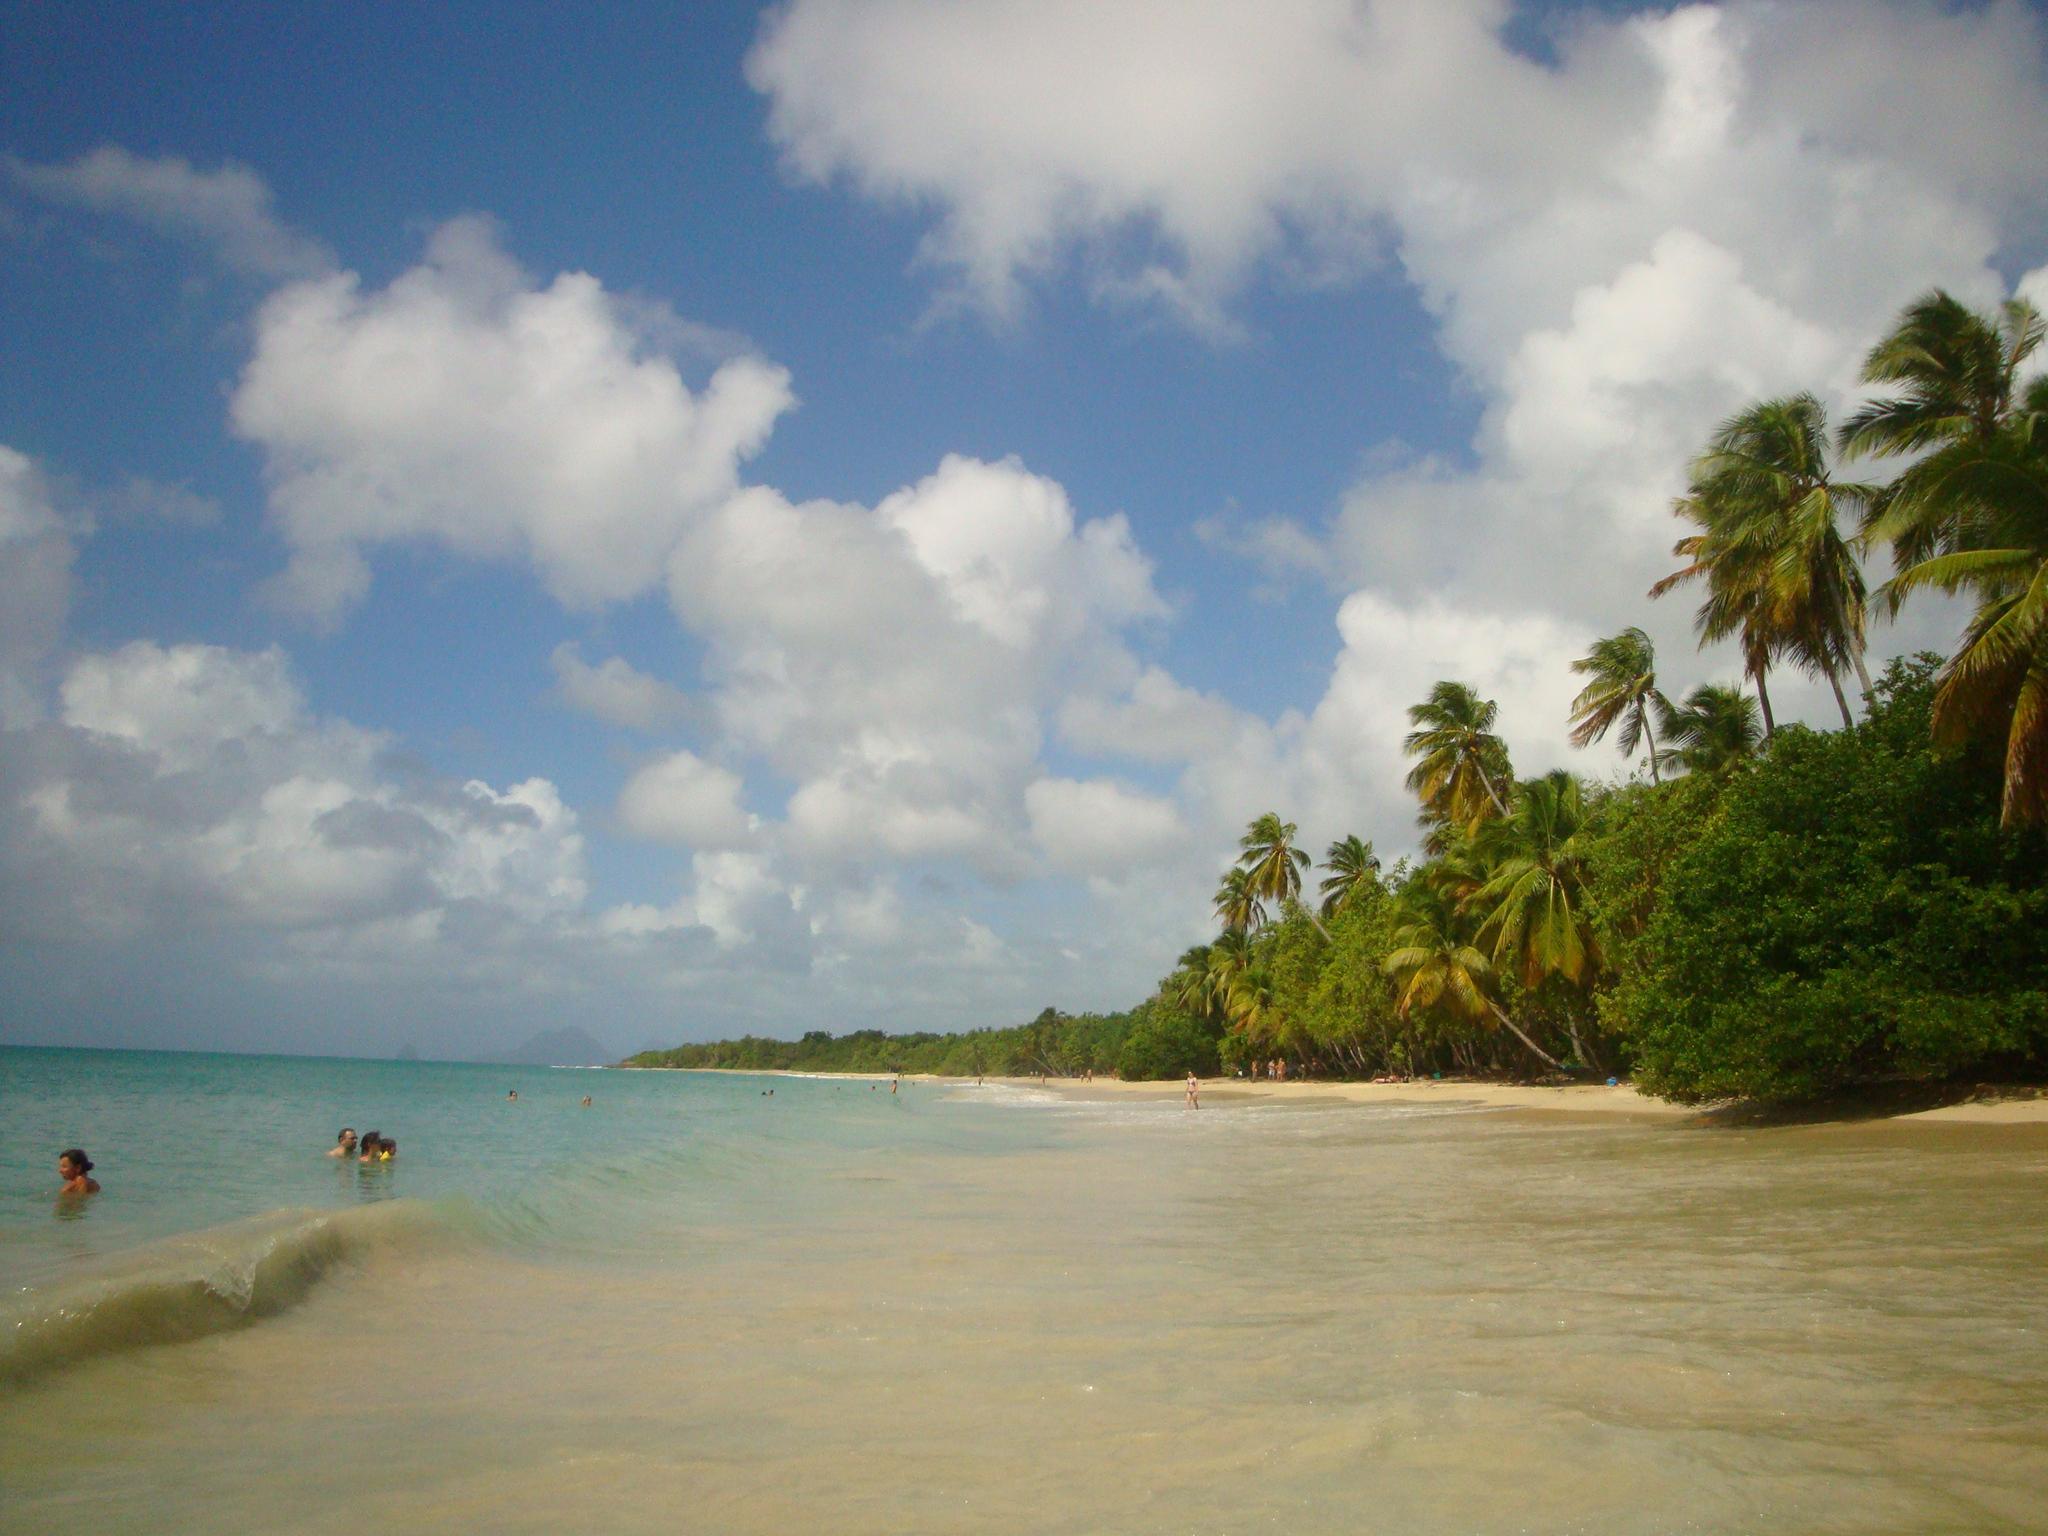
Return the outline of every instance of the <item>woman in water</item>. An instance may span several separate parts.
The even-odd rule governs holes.
[[[63,1152],[58,1161],[58,1171],[64,1182],[60,1192],[60,1197],[84,1197],[100,1192],[100,1184],[89,1176],[94,1165],[82,1149],[73,1148]]]
[[[360,1148],[359,1163],[367,1163],[377,1161],[383,1139],[380,1132],[374,1130],[363,1133],[359,1144]]]

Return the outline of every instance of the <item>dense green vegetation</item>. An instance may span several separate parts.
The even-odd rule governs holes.
[[[1563,772],[1518,778],[1492,702],[1448,679],[1410,710],[1408,786],[1420,805],[1422,859],[1383,871],[1371,845],[1354,836],[1329,845],[1311,906],[1296,826],[1271,812],[1252,821],[1214,896],[1218,936],[1187,951],[1146,1002],[1127,1014],[1070,1018],[1048,1010],[1030,1025],[958,1036],[813,1035],[795,1044],[748,1040],[656,1054],[647,1064],[1014,1072],[1104,1070],[1151,1078],[1285,1061],[1296,1071],[1378,1076],[1632,1071],[1648,1090],[1677,1099],[1796,1100],[1879,1082],[2048,1073],[2048,379],[2021,378],[2045,327],[2023,301],[1982,317],[1938,291],[1910,306],[1868,356],[1865,381],[1885,389],[1832,434],[1813,395],[1762,401],[1724,422],[1696,461],[1675,511],[1692,529],[1674,547],[1683,564],[1650,594],[1697,588],[1700,645],[1734,641],[1746,684],[1706,684],[1675,703],[1658,688],[1652,641],[1636,627],[1597,642],[1574,667],[1586,680],[1570,720],[1579,746],[1613,737],[1628,758],[1643,748],[1647,779],[1600,787]],[[1867,622],[1930,588],[1968,596],[1976,607],[1953,654],[1898,661],[1873,685],[1864,660]],[[1830,684],[1843,725],[1826,732],[1775,724],[1768,677],[1786,665]],[[1904,464],[1888,481],[1845,479],[1835,453]],[[1895,574],[1873,592],[1861,561],[1888,551]]]
[[[1069,1015],[1047,1007],[1031,1023],[1009,1028],[985,1028],[957,1034],[918,1033],[893,1035],[871,1028],[837,1036],[816,1030],[793,1042],[751,1036],[644,1053],[629,1059],[634,1066],[837,1072],[909,1072],[953,1076],[1115,1073],[1131,1078],[1174,1077],[1193,1069],[1210,1075],[1217,1070],[1217,1029],[1172,1007],[1149,1003],[1124,1013]]]

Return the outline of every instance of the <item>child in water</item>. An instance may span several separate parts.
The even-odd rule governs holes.
[[[66,1197],[82,1197],[100,1193],[101,1185],[89,1176],[94,1165],[82,1149],[73,1148],[63,1152],[58,1161],[58,1172],[64,1182],[59,1195]]]

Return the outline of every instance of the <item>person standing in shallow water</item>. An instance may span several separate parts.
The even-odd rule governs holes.
[[[82,1149],[72,1148],[63,1152],[58,1159],[58,1172],[64,1182],[60,1191],[60,1197],[77,1198],[97,1194],[101,1188],[100,1183],[89,1176],[94,1165]]]
[[[1199,1109],[1199,1094],[1200,1080],[1192,1069],[1188,1075],[1186,1083],[1186,1096],[1185,1103],[1188,1108]]]
[[[346,1159],[356,1154],[357,1145],[357,1133],[353,1128],[345,1127],[338,1133],[336,1146],[325,1153],[329,1158]]]

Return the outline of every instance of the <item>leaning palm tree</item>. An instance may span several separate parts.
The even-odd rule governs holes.
[[[1266,913],[1258,891],[1254,887],[1249,873],[1243,867],[1232,867],[1225,872],[1212,901],[1213,911],[1227,933],[1244,933],[1256,930],[1265,923]]]
[[[1406,786],[1422,800],[1426,818],[1468,827],[1493,816],[1507,815],[1507,805],[1497,785],[1511,777],[1506,746],[1494,732],[1498,711],[1495,701],[1481,699],[1467,684],[1439,680],[1423,703],[1409,707],[1408,716],[1415,729],[1404,739],[1404,752],[1419,759],[1406,777]]]
[[[1380,863],[1371,843],[1351,834],[1332,844],[1326,851],[1324,867],[1331,872],[1319,883],[1322,916],[1327,919],[1347,910],[1377,886]]]
[[[1755,403],[1723,423],[1693,466],[1691,487],[1678,510],[1702,523],[1705,531],[1692,551],[1695,565],[1653,588],[1653,596],[1695,573],[1708,577],[1709,599],[1695,618],[1703,641],[1741,632],[1746,649],[1788,656],[1829,681],[1846,727],[1853,722],[1839,677],[1853,668],[1866,696],[1871,686],[1865,664],[1865,589],[1859,564],[1839,527],[1844,516],[1858,522],[1878,493],[1872,485],[1834,479],[1829,466],[1825,410],[1812,394],[1803,394]]]
[[[1280,908],[1299,899],[1301,870],[1310,864],[1309,855],[1295,845],[1297,824],[1283,821],[1277,813],[1269,812],[1253,820],[1241,840],[1238,867],[1245,872],[1251,892],[1258,898]],[[1325,940],[1330,936],[1314,911],[1305,913]]]
[[[1500,828],[1501,850],[1484,883],[1466,897],[1462,907],[1480,917],[1475,942],[1490,946],[1493,965],[1514,967],[1523,986],[1532,990],[1554,977],[1580,989],[1590,989],[1602,965],[1585,892],[1587,855],[1585,833],[1587,818],[1582,785],[1571,774],[1558,770],[1518,786],[1513,814]],[[1598,1067],[1598,1062],[1568,1013],[1569,1027],[1579,1061]]]
[[[1663,753],[1663,763],[1694,773],[1721,774],[1754,757],[1760,741],[1757,704],[1736,687],[1709,684],[1694,689],[1679,706],[1666,705],[1660,720],[1670,744]]]
[[[1886,589],[1894,602],[1923,587],[1973,594],[1978,604],[1961,642],[1941,672],[1933,705],[1936,739],[1951,743],[1970,737],[2001,740],[2003,762],[2002,820],[2006,825],[2048,822],[2048,380],[2036,380],[2026,391],[2025,409],[1987,442],[1940,456],[1949,460],[1936,486],[1948,510],[1942,542],[1946,547],[1900,572]]]
[[[1652,781],[1659,782],[1658,751],[1652,719],[1654,710],[1667,703],[1656,684],[1654,646],[1645,630],[1632,626],[1613,636],[1596,641],[1586,656],[1572,663],[1572,671],[1589,675],[1591,680],[1573,701],[1571,743],[1583,749],[1618,727],[1618,745],[1624,756],[1633,757],[1640,742],[1647,740]]]
[[[1425,881],[1416,881],[1402,893],[1398,925],[1392,935],[1392,946],[1382,966],[1398,992],[1397,1008],[1404,1021],[1416,1008],[1441,1009],[1469,1023],[1496,1023],[1510,1030],[1533,1055],[1555,1070],[1561,1064],[1533,1040],[1488,994],[1493,969],[1486,955],[1465,938],[1454,901]]]
[[[1896,569],[1904,570],[1950,547],[1952,505],[1940,488],[1956,454],[1985,446],[2009,426],[2020,403],[2021,368],[2048,336],[2041,316],[2025,299],[2008,300],[1994,316],[1981,315],[1938,288],[1909,305],[1864,361],[1864,382],[1901,386],[1898,394],[1869,401],[1844,424],[1840,436],[1843,453],[1919,457],[1882,491],[1871,508],[1866,534],[1881,520],[1886,526],[1881,537],[1892,545]]]

